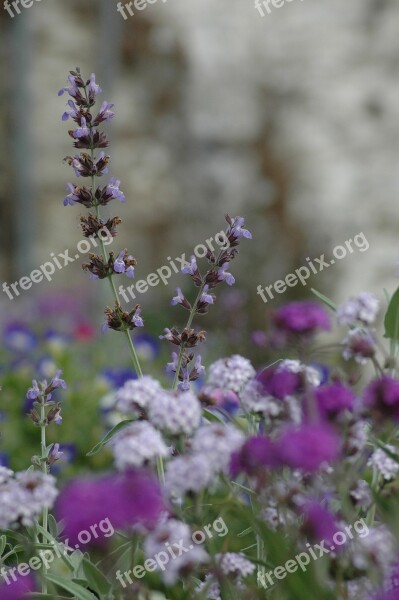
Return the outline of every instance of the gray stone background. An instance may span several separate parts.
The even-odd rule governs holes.
[[[121,179],[128,203],[110,208],[124,219],[117,245],[129,247],[139,261],[139,279],[165,263],[166,256],[178,256],[221,229],[224,213],[245,215],[255,240],[245,246],[236,267],[239,284],[258,313],[266,308],[256,295],[257,284],[269,284],[305,263],[305,257],[331,253],[332,248],[363,230],[371,246],[367,252],[353,254],[317,276],[312,284],[338,300],[368,288],[382,296],[382,288],[395,289],[395,264],[398,257],[399,155],[399,3],[395,0],[293,0],[262,18],[250,0],[161,0],[125,21],[117,12],[115,0],[42,0],[13,19],[0,9],[0,205],[1,233],[0,280],[13,281],[48,259],[49,253],[74,248],[80,237],[78,226],[79,208],[63,208],[64,186],[72,175],[61,159],[72,150],[61,116],[67,97],[56,97],[69,69],[80,65],[84,73],[96,72],[105,92],[103,98],[116,103],[117,117],[109,127],[112,174]],[[77,263],[58,273],[51,286],[89,286]],[[147,295],[146,302],[156,305],[163,294],[171,295],[170,287]],[[303,297],[309,291],[298,287],[292,293]]]

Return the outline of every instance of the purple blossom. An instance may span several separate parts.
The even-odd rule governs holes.
[[[281,400],[296,393],[302,389],[302,381],[300,373],[296,373],[287,369],[279,369],[274,366],[265,369],[258,374],[256,378],[260,383],[264,391],[272,396]]]
[[[134,267],[131,265],[126,268],[125,275],[129,278],[133,279],[135,275]]]
[[[329,418],[333,417],[346,410],[351,412],[354,408],[356,400],[356,395],[347,387],[341,383],[337,382],[330,385],[322,386],[316,389],[315,394],[317,403],[321,416]]]
[[[338,436],[329,426],[322,424],[304,424],[298,428],[292,427],[285,429],[280,437],[277,441],[277,453],[282,463],[287,465],[294,469],[299,469],[306,472],[316,472],[323,463],[328,463],[338,458],[340,450],[340,440]]]
[[[214,296],[208,293],[209,287],[208,285],[205,285],[199,302],[206,304],[214,304]]]
[[[63,419],[61,415],[61,408],[58,408],[58,409],[55,414],[53,420],[55,424],[59,426],[62,425]]]
[[[78,88],[76,83],[75,78],[73,75],[69,74],[67,78],[69,82],[70,86],[68,87],[64,87],[59,90],[58,95],[59,96],[63,95],[66,91],[70,96],[75,97],[75,96],[78,92]]]
[[[90,75],[88,88],[90,92],[91,92],[95,95],[97,95],[101,93],[102,91],[101,87],[95,83],[95,74],[93,73]]]
[[[273,443],[269,438],[262,436],[248,438],[239,451],[233,454],[230,465],[230,470],[233,477],[235,477],[240,473],[245,473],[252,476],[262,473],[266,467],[276,467],[279,463],[279,459],[276,453],[275,447]]]
[[[309,501],[302,507],[301,511],[304,516],[304,521],[303,528],[305,535],[315,541],[319,541],[324,540],[329,543],[333,543],[333,537],[339,529],[338,525],[333,515],[327,510],[317,501]]]
[[[384,376],[380,378],[373,380],[364,391],[363,396],[365,406],[372,410],[373,414],[379,419],[383,418],[399,420],[399,381],[388,376]]]
[[[141,308],[139,307],[138,307],[133,317],[133,322],[136,327],[142,327],[144,326],[144,322],[141,316],[140,317],[141,312]]]
[[[3,333],[3,342],[6,348],[11,351],[20,353],[32,351],[37,345],[37,337],[28,326],[22,323],[11,323],[5,326]]]
[[[229,272],[228,273],[229,266],[229,262],[225,262],[219,269],[217,275],[219,281],[225,281],[227,285],[231,286],[235,284],[235,279],[233,275]]]
[[[55,443],[50,452],[48,458],[50,464],[63,458],[64,454],[60,449],[60,445],[59,443]]]
[[[205,368],[202,364],[202,359],[201,355],[199,355],[196,357],[195,366],[195,370],[198,376],[198,377],[204,374],[205,372]]]
[[[62,120],[65,121],[69,119],[70,117],[76,119],[78,118],[79,114],[79,110],[76,106],[74,102],[72,100],[68,100],[68,104],[71,109],[72,110],[66,111],[64,112],[62,116]]]
[[[252,239],[252,235],[249,230],[248,230],[244,228],[243,227],[245,220],[243,217],[236,217],[233,222],[231,232],[236,239],[243,237],[248,239]]]
[[[174,337],[172,331],[168,328],[164,328],[164,335],[160,335],[159,338],[160,339],[164,339],[168,341],[173,341]]]
[[[115,272],[121,274],[125,273],[126,269],[125,260],[124,261],[125,255],[125,250],[121,251],[117,257],[114,262],[113,268]]]
[[[114,106],[114,104],[112,104],[106,101],[104,101],[101,106],[98,114],[96,118],[95,119],[95,123],[98,124],[104,121],[109,122],[115,115],[115,113],[111,110]]]
[[[90,134],[90,130],[88,126],[87,125],[86,118],[82,116],[81,118],[80,125],[77,129],[73,131],[73,137],[77,139],[91,135]]]
[[[89,531],[91,526],[108,520],[114,529],[130,530],[134,525],[143,525],[150,528],[154,526],[165,508],[160,488],[157,482],[146,471],[133,469],[121,474],[112,474],[96,478],[77,478],[67,485],[61,493],[56,506],[56,515],[66,523],[64,532],[71,545],[79,543],[79,533],[85,530]],[[107,541],[106,536],[91,540],[95,544],[103,544]]]
[[[172,361],[166,364],[165,371],[168,373],[175,373],[177,369],[178,363],[178,356],[176,352],[173,352],[172,355]]]
[[[185,274],[194,275],[198,272],[198,268],[195,256],[191,256],[190,263],[181,269],[181,273]]]
[[[185,298],[180,288],[176,288],[176,296],[172,298],[171,305],[175,306],[183,303],[185,299]]]
[[[121,182],[121,181],[111,176],[109,184],[106,187],[106,194],[110,196],[110,198],[115,199],[117,199],[122,202],[125,202],[126,199],[124,193],[119,189]]]
[[[33,577],[29,574],[21,577],[18,573],[8,574],[7,572],[7,568],[5,568],[3,577],[5,581],[0,587],[0,594],[1,600],[28,600],[30,592],[34,592],[37,588]]]
[[[315,334],[318,330],[330,330],[330,317],[323,307],[311,301],[298,301],[289,303],[277,310],[273,320],[277,329],[289,334],[311,335]]]
[[[28,400],[35,400],[40,397],[41,393],[41,391],[36,380],[32,380],[32,387],[28,389],[27,396],[26,396]]]
[[[75,192],[75,187],[72,183],[67,183],[67,186],[66,186],[70,193],[64,198],[64,206],[70,205],[73,206],[78,200],[79,199]]]
[[[50,384],[51,388],[56,389],[60,387],[63,389],[67,389],[67,385],[64,380],[60,378],[60,376],[62,374],[62,370],[57,370],[55,375],[53,379],[51,380]]]

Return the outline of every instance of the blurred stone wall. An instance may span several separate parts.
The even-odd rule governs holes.
[[[95,69],[101,82],[101,66],[108,65],[105,97],[116,103],[117,117],[110,126],[112,173],[122,180],[128,203],[111,209],[125,219],[117,245],[127,245],[139,260],[138,274],[140,278],[220,230],[224,213],[245,214],[255,242],[245,247],[239,262],[240,282],[260,311],[264,306],[256,295],[257,283],[268,285],[305,263],[306,257],[330,253],[333,247],[363,231],[371,245],[367,253],[355,253],[313,280],[314,286],[340,299],[352,289],[394,287],[394,265],[398,254],[399,144],[399,3],[395,0],[294,0],[262,18],[249,0],[170,0],[156,3],[125,21],[115,11],[108,28],[101,27],[99,0],[44,0],[27,11],[33,39],[30,84],[37,210],[41,221],[34,255],[39,264],[51,253],[73,247],[80,237],[77,228],[79,209],[61,207],[65,182],[72,178],[61,158],[71,152],[65,125],[59,120],[66,101],[56,95],[69,68],[79,64],[86,73]],[[117,43],[117,54],[107,62],[107,37]],[[78,279],[83,276],[75,265],[64,276]],[[309,293],[299,286],[292,291],[296,295]]]

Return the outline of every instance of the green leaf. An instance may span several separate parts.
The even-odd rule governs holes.
[[[7,542],[6,536],[2,535],[0,538],[0,557],[3,555]]]
[[[75,596],[79,600],[98,600],[94,594],[93,594],[85,588],[65,578],[58,576],[47,574],[46,579],[50,582],[60,587]]]
[[[119,423],[108,432],[103,439],[90,450],[87,454],[87,456],[92,456],[100,452],[105,445],[120,431],[124,429],[134,421],[133,419],[129,419]]]
[[[48,528],[50,533],[53,537],[56,540],[59,534],[59,533],[56,520],[52,514],[48,514]]]
[[[337,307],[337,306],[333,301],[323,294],[319,292],[315,289],[311,288],[312,293],[320,300],[336,313]]]
[[[111,597],[112,585],[108,579],[105,576],[89,559],[85,557],[82,564],[84,573],[86,577],[90,587],[93,589],[101,596],[105,595],[108,599]]]
[[[387,311],[385,315],[384,324],[385,330],[384,337],[395,340],[399,340],[399,287],[393,295],[389,303]]]

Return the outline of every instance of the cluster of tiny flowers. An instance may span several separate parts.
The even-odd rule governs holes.
[[[1,508],[0,519],[0,529],[14,528],[18,526],[32,526],[40,516],[44,509],[51,509],[58,494],[56,487],[56,482],[53,476],[45,474],[39,471],[31,471],[15,473],[0,466],[0,504]]]
[[[254,571],[256,567],[253,563],[246,559],[244,555],[240,553],[227,552],[218,554],[215,557],[216,566],[220,573],[220,577],[225,577],[230,579],[236,588],[244,590],[242,579],[251,575]],[[207,600],[222,600],[221,589],[218,581],[215,576],[211,574],[207,574],[204,581],[197,587],[196,592],[199,594],[206,593]]]
[[[378,473],[382,475],[384,479],[388,481],[394,479],[399,471],[399,456],[395,448],[390,445],[386,445],[386,448],[393,454],[398,456],[397,461],[392,458],[383,450],[379,448],[375,450],[371,456],[368,461],[368,465],[376,469]]]
[[[379,300],[372,294],[368,292],[362,292],[358,297],[349,299],[337,308],[337,319],[339,324],[351,326],[359,322],[365,325],[371,325],[375,320],[378,314],[379,308]]]
[[[183,434],[190,435],[199,427],[202,413],[200,403],[196,396],[191,392],[172,393],[165,391],[157,397],[156,401],[150,403],[148,411],[148,418],[153,425],[162,431],[171,435],[178,435]]]
[[[154,462],[159,458],[168,456],[168,449],[163,440],[161,435],[151,424],[146,421],[136,421],[125,428],[114,437],[112,444],[116,467],[121,470],[131,467],[141,467]]]
[[[165,487],[168,495],[180,498],[187,494],[195,494],[209,487],[214,479],[214,473],[208,457],[196,454],[192,455],[188,455],[180,456],[171,461],[167,466],[165,477]]]
[[[209,366],[207,377],[207,385],[211,388],[219,388],[239,393],[245,384],[256,376],[256,372],[249,360],[239,355],[234,355],[228,358],[218,360]]]
[[[194,545],[190,528],[186,523],[172,518],[173,519],[162,520],[157,526],[146,538],[144,542],[144,550],[146,557],[152,558],[162,552],[169,552],[170,558],[167,564],[163,567],[161,575],[164,582],[168,585],[172,585],[179,580],[181,572],[187,573],[196,569],[201,563],[205,563],[209,561],[209,557],[206,551],[199,545]],[[183,552],[174,553],[173,548],[177,543],[182,548],[184,548]]]
[[[357,538],[351,546],[352,560],[354,566],[361,571],[368,573],[370,569],[375,568],[386,575],[389,573],[396,555],[396,545],[392,534],[385,525],[380,525],[370,529],[367,537],[361,538]]]
[[[225,425],[213,423],[201,426],[196,433],[192,441],[192,451],[208,459],[212,469],[215,473],[227,471],[230,464],[232,454],[243,444],[245,437],[241,431],[232,425]]]
[[[143,376],[142,378],[135,380],[128,380],[118,391],[116,395],[116,409],[122,413],[131,416],[140,415],[141,412],[147,412],[150,406],[163,392],[162,388],[159,382],[150,376]]]

